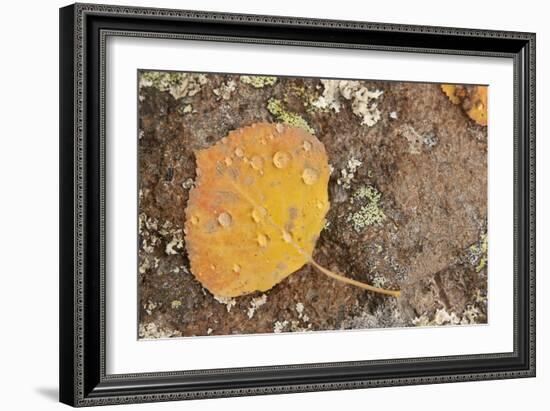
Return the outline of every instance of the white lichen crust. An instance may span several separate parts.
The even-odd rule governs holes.
[[[320,80],[324,87],[323,95],[311,104],[317,108],[323,110],[332,110],[337,113],[341,110],[341,99],[351,101],[351,108],[353,113],[357,116],[361,118],[361,124],[369,127],[374,126],[381,118],[381,114],[376,100],[384,93],[379,90],[370,91],[362,81],[342,80]]]
[[[221,296],[214,296],[214,299],[220,303],[226,305],[226,308],[228,313],[231,311],[232,307],[236,305],[236,300],[233,298]]]
[[[263,305],[267,302],[267,296],[268,295],[264,294],[262,296],[254,298],[250,301],[250,306],[247,311],[247,315],[249,319],[253,318],[254,315],[257,309]]]
[[[232,94],[236,89],[236,82],[233,80],[229,80],[229,81],[222,83],[218,88],[214,89],[213,88],[213,92],[219,99],[228,100],[230,99]]]
[[[202,74],[171,72],[148,71],[146,72],[141,72],[139,78],[139,88],[148,87],[154,87],[161,91],[167,91],[177,100],[186,97],[191,97],[197,94],[200,90],[202,85],[206,84],[208,80],[206,75]]]
[[[182,335],[180,331],[167,328],[158,327],[155,323],[151,322],[147,323],[139,323],[139,339],[157,339],[162,338],[181,337]]]
[[[478,323],[477,319],[480,314],[479,309],[473,305],[468,305],[460,317],[454,311],[449,312],[445,309],[437,309],[434,316],[430,319],[427,314],[423,314],[419,317],[412,320],[412,324],[416,326],[430,326],[453,325],[463,325],[474,324]]]
[[[352,158],[348,160],[346,167],[342,168],[340,172],[340,176],[337,180],[337,184],[342,186],[343,188],[348,189],[351,187],[351,184],[357,170],[362,164],[362,162],[356,158],[352,157]]]

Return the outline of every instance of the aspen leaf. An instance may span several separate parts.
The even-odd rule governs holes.
[[[456,105],[460,104],[461,100],[465,96],[461,95],[463,88],[459,89],[458,90],[456,85],[448,84],[442,84],[441,87],[442,90],[451,102]]]
[[[465,87],[460,85],[442,84],[441,89],[452,103],[456,105],[461,105],[465,113],[475,122],[483,126],[487,126],[487,86],[469,86]]]
[[[329,209],[328,191],[329,169],[327,155],[323,144],[318,139],[301,128],[267,123],[258,123],[232,132],[212,146],[196,152],[197,176],[195,185],[190,191],[185,221],[186,244],[192,273],[202,285],[216,296],[233,297],[269,289],[308,263],[327,275],[344,282],[393,295],[399,292],[381,290],[334,273],[318,265],[312,258],[316,242],[325,224],[325,217]]]
[[[487,123],[487,86],[475,86],[472,93],[470,95],[470,104],[467,109],[467,113],[469,117],[477,123],[486,127]]]

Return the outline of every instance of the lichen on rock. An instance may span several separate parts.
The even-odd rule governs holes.
[[[312,134],[315,134],[315,130],[310,126],[304,118],[299,115],[295,113],[290,112],[286,110],[283,104],[280,99],[271,98],[268,102],[267,109],[277,120],[283,123],[290,125],[296,126],[302,128]]]
[[[240,81],[245,84],[251,85],[253,87],[258,88],[262,88],[266,86],[271,86],[275,84],[277,80],[277,77],[271,76],[256,76],[244,75],[240,77]]]
[[[259,308],[267,302],[267,294],[263,294],[259,297],[253,298],[250,303],[250,305],[247,311],[247,315],[250,320],[254,315],[257,309]]]
[[[412,324],[420,327],[450,325],[461,325],[476,324],[478,317],[480,314],[478,308],[473,305],[468,305],[461,315],[460,315],[453,311],[449,312],[444,308],[438,309],[436,311],[432,318],[427,314],[425,313],[418,317],[412,320]]]
[[[139,88],[148,87],[153,87],[161,91],[167,91],[177,100],[188,96],[191,97],[197,94],[200,90],[201,86],[208,82],[206,75],[202,74],[175,72],[144,71],[139,73]]]
[[[371,186],[363,186],[356,191],[351,200],[352,203],[357,203],[362,204],[359,210],[349,215],[346,220],[347,222],[351,222],[354,229],[358,233],[368,226],[380,224],[387,218],[379,203],[381,198],[380,192],[375,188]]]
[[[323,95],[317,101],[313,102],[314,106],[320,109],[330,109],[337,113],[341,110],[341,97],[345,100],[351,101],[351,107],[354,114],[361,118],[361,124],[370,127],[376,124],[381,119],[381,114],[378,108],[377,100],[383,93],[383,91],[377,90],[372,91],[368,89],[362,81],[344,80],[320,80],[324,87]]]
[[[322,79],[281,76],[258,87],[241,80],[241,75],[204,74],[208,82],[189,85],[191,92],[182,98],[171,81],[180,83],[181,75],[174,76],[145,76],[139,83],[139,225],[138,262],[140,338],[156,338],[412,326],[428,325],[440,326],[487,323],[487,255],[486,251],[487,155],[487,130],[467,116],[462,105],[454,106],[442,91],[441,84],[359,81],[362,86],[385,93],[367,102],[376,104],[381,117],[374,126],[361,125],[363,118],[353,111],[353,94],[342,95],[335,88],[335,103],[321,108],[315,106],[326,93]],[[318,139],[325,145],[333,173],[329,178],[330,210],[318,240],[315,256],[326,266],[342,270],[345,275],[383,287],[403,290],[400,300],[381,298],[350,286],[339,284],[307,267],[270,289],[266,302],[249,317],[253,300],[262,297],[261,292],[234,298],[217,298],[197,281],[190,270],[185,234],[181,246],[176,232],[185,227],[181,215],[187,204],[190,190],[197,182],[195,152],[213,145],[229,132],[259,121],[283,122],[283,111],[287,120],[301,122],[315,130]],[[355,193],[363,187],[372,187],[378,195],[379,222],[369,225],[369,198],[356,198]],[[224,100],[222,87],[232,80],[236,87]],[[269,107],[282,117],[276,115],[267,108],[272,98],[279,103]],[[415,138],[413,151],[405,134]]]
[[[181,337],[182,335],[180,331],[167,328],[159,327],[153,322],[147,323],[140,323],[139,328],[139,337],[142,339],[155,339],[164,338]]]
[[[358,168],[362,165],[362,161],[359,160],[352,156],[348,161],[345,167],[340,170],[340,176],[337,180],[337,184],[342,186],[345,189],[350,189],[352,181]]]
[[[229,100],[230,99],[232,94],[236,89],[236,82],[233,80],[228,80],[227,82],[223,82],[218,88],[213,89],[213,93],[221,99],[225,100]]]
[[[404,124],[397,130],[398,134],[405,138],[408,143],[408,150],[410,154],[414,154],[416,155],[421,154],[423,150],[429,151],[437,145],[438,141],[437,136],[432,132],[424,134],[420,134],[412,125],[408,124]]]
[[[469,258],[470,262],[475,268],[478,273],[484,269],[487,265],[488,255],[487,257],[488,250],[487,233],[483,233],[480,237],[480,240],[475,244],[469,247]]]
[[[224,304],[226,307],[228,313],[231,312],[232,307],[236,305],[236,300],[233,298],[222,296],[214,296],[214,299],[221,304]]]

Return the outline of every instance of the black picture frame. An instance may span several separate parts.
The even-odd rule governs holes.
[[[76,4],[60,8],[60,402],[80,406],[328,390],[527,377],[535,377],[535,33],[529,33],[281,17],[84,4]],[[514,221],[509,222],[514,225],[514,352],[396,360],[381,360],[196,371],[189,370],[125,375],[107,375],[105,371],[105,257],[104,252],[105,216],[104,200],[105,168],[104,134],[105,38],[111,35],[194,39],[345,48],[511,58],[514,66]]]

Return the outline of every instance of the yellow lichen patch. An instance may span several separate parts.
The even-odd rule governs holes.
[[[259,123],[229,133],[224,144],[220,142],[196,153],[198,177],[195,185],[190,191],[186,214],[186,243],[192,272],[205,288],[217,296],[232,297],[269,289],[310,261],[315,245],[310,238],[317,238],[324,226],[324,219],[329,207],[328,194],[329,166],[324,146],[317,138],[299,127],[288,126],[277,128],[275,124]],[[228,157],[234,158],[229,165],[224,160]],[[245,156],[251,160],[249,165],[243,160]],[[309,151],[303,151],[305,141]],[[312,205],[318,212],[310,212]],[[247,184],[252,178],[255,183]]]
[[[277,77],[269,76],[250,76],[242,75],[244,76],[240,76],[240,81],[246,84],[248,84],[256,88],[262,88],[266,86],[271,86],[275,84],[277,80]]]
[[[442,84],[441,87],[442,90],[453,104],[460,105],[470,119],[483,126],[487,125],[487,101],[488,86],[467,86],[446,84]]]

